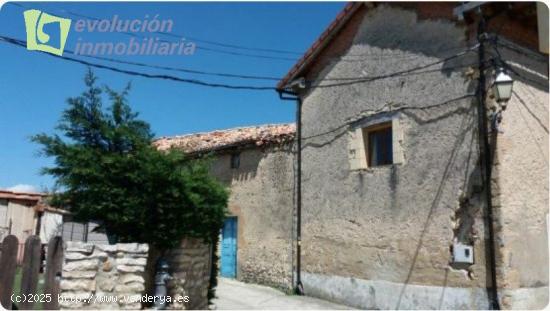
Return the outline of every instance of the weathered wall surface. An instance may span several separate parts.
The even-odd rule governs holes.
[[[276,147],[244,149],[240,151],[240,168],[231,170],[230,163],[231,154],[222,154],[218,155],[212,165],[211,173],[221,181],[229,186],[230,195],[228,208],[232,216],[238,216],[237,267],[237,279],[247,282],[269,285],[289,290],[292,286],[292,269],[293,265],[292,245],[294,228],[293,221],[293,187],[294,183],[293,158],[289,145]]]
[[[171,268],[171,274],[173,278],[169,283],[169,294],[176,302],[169,305],[168,309],[175,309],[179,310],[184,309],[189,310],[208,309],[208,297],[207,299],[211,268],[211,245],[203,243],[201,239],[184,238],[178,247],[174,248],[167,256]],[[180,298],[178,303],[178,297],[184,297],[188,297],[187,302]]]
[[[147,260],[148,244],[138,244],[134,243],[109,245],[96,245],[78,242],[66,242],[61,282],[60,309],[141,309],[140,298],[145,290],[143,274]]]
[[[55,236],[59,235],[60,231],[63,221],[63,215],[55,212],[45,211],[42,216],[41,220],[40,231],[40,238],[42,243],[46,244],[49,240]]]
[[[450,21],[438,19],[419,19],[414,11],[380,4],[366,12],[349,49],[341,58],[335,57],[316,79],[377,76],[439,62],[414,74],[402,74],[389,78],[360,83],[343,83],[338,86],[315,88],[304,95],[303,204],[303,279],[306,293],[363,308],[391,309],[396,308],[487,308],[485,243],[486,237],[483,217],[484,203],[478,163],[479,158],[476,104],[473,96],[477,82],[473,68],[477,67],[477,53],[473,52],[448,60],[448,56],[467,50],[466,29]],[[401,146],[405,157],[402,164],[350,171],[348,156],[349,132],[355,125],[382,117],[398,118],[402,135]],[[532,227],[528,231],[535,244],[542,247],[544,239],[541,231],[545,210],[542,206],[546,199],[537,193],[536,205],[523,225]],[[451,246],[455,240],[474,246],[474,265],[468,266],[451,265]],[[536,192],[547,185],[547,162],[539,160],[531,168],[537,170],[540,180],[530,177]],[[512,221],[512,211],[508,217],[509,235],[516,237],[513,243],[520,243],[521,223]],[[521,277],[547,284],[547,277],[535,278],[538,269],[533,266]],[[523,261],[529,255],[527,245],[523,245],[524,252],[513,260]],[[523,207],[522,194],[510,199]],[[515,172],[509,171],[510,186],[515,184]],[[523,163],[532,163],[531,156],[524,152]],[[546,258],[538,254],[530,263]],[[538,107],[542,113],[547,114],[547,108]],[[338,83],[324,80],[322,85]],[[342,36],[349,36],[345,29]]]
[[[28,237],[34,233],[36,222],[36,215],[33,206],[31,206],[22,202],[14,200],[0,200],[0,237],[4,237],[7,236],[10,228],[10,219],[11,221],[11,234],[15,235],[20,241],[25,241]]]
[[[547,58],[524,49],[509,42],[499,48],[502,56],[520,76],[513,74],[514,82],[514,93],[502,115],[498,136],[492,138],[495,149],[495,161],[493,180],[493,193],[496,218],[498,260],[499,264],[498,275],[501,303],[504,308],[527,309],[533,308],[542,309],[548,304],[548,203],[548,173],[549,147],[548,142],[549,106],[547,69],[548,65]],[[497,103],[491,102],[492,107],[498,107]]]

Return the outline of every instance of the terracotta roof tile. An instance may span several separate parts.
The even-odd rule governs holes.
[[[252,144],[258,146],[283,143],[294,140],[295,128],[295,124],[269,124],[265,125],[218,130],[210,132],[200,133],[169,137],[162,137],[156,140],[152,143],[160,150],[166,150],[172,147],[181,149],[187,153],[195,153],[215,151],[227,148]]]
[[[32,193],[16,192],[5,190],[0,189],[0,199],[18,200],[29,201],[34,201],[38,202],[39,201],[47,195],[40,193]]]

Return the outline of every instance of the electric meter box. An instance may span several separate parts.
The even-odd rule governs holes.
[[[468,245],[460,243],[455,243],[453,246],[453,262],[456,263],[460,263],[473,264],[474,262],[473,246]]]

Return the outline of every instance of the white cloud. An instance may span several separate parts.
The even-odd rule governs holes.
[[[8,188],[5,190],[16,192],[26,192],[35,193],[40,191],[35,186],[26,184],[25,184],[18,184],[16,185]]]

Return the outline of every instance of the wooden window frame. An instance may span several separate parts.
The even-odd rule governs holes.
[[[364,154],[367,166],[367,168],[375,167],[379,167],[390,166],[395,164],[393,153],[393,146],[394,142],[393,131],[393,123],[390,119],[390,121],[375,124],[362,128],[364,148],[365,154]],[[372,147],[369,138],[374,132],[378,132],[384,130],[386,130],[389,129],[391,134],[391,139],[390,143],[391,149],[391,163],[375,165],[372,165],[371,152]]]

